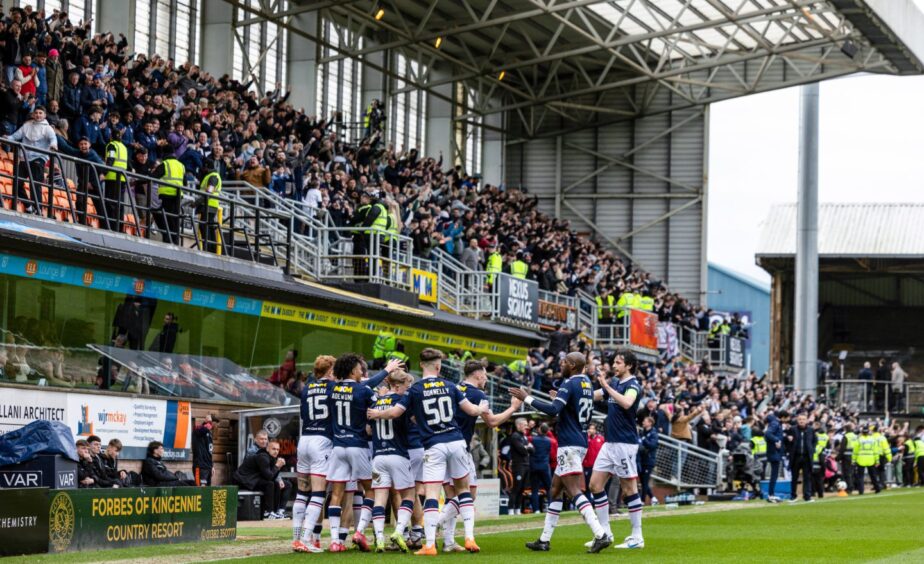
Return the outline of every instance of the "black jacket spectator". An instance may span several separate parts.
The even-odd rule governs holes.
[[[181,479],[174,473],[169,471],[162,460],[151,453],[142,463],[142,478],[144,486],[165,487],[188,486],[195,485],[190,481]]]
[[[267,481],[274,482],[278,475],[279,471],[272,456],[264,449],[260,449],[255,453],[247,456],[235,472],[233,477],[235,482],[240,485],[252,490],[258,491],[263,489],[262,483]]]

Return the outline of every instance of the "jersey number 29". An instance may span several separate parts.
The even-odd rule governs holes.
[[[422,404],[424,412],[426,416],[426,421],[429,426],[448,423],[453,420],[452,399],[450,396],[443,396],[436,398],[429,398],[424,400]]]

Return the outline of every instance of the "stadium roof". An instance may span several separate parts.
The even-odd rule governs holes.
[[[394,77],[395,66],[369,55],[386,50],[398,51],[422,64],[415,76],[402,77],[406,89],[421,88],[451,100],[453,82],[466,85],[470,107],[455,120],[473,120],[497,112],[512,112],[525,122],[529,136],[536,136],[544,118],[560,118],[567,128],[605,123],[863,71],[897,74],[924,73],[924,16],[910,0],[399,0],[316,0],[300,2],[265,1],[224,0],[237,7],[236,28],[270,20],[335,52],[321,62],[351,57]],[[317,30],[291,19],[309,11],[359,32],[350,46],[319,36]]]
[[[823,204],[819,205],[818,230],[818,249],[820,258],[893,259],[911,259],[924,258],[924,204],[900,203],[886,204],[873,203],[869,204]],[[773,207],[764,223],[756,254],[758,258],[787,258],[795,256],[796,247],[797,221],[795,204],[786,204]]]

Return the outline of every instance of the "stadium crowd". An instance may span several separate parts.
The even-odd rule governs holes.
[[[646,297],[660,317],[701,330],[710,329],[708,311],[669,291],[661,281],[627,263],[595,241],[572,232],[568,222],[553,218],[537,210],[537,200],[522,189],[486,185],[457,165],[444,168],[443,157],[424,157],[417,148],[398,149],[383,142],[385,116],[376,100],[367,110],[365,137],[348,144],[339,132],[344,125],[338,113],[328,117],[310,115],[288,104],[289,92],[281,88],[259,95],[250,83],[211,75],[190,62],[179,64],[156,55],[130,55],[125,35],[89,34],[89,22],[72,22],[66,13],[11,7],[0,23],[4,86],[0,99],[0,116],[5,134],[28,144],[156,178],[172,178],[168,158],[182,163],[186,180],[212,192],[222,190],[220,181],[204,179],[213,172],[222,181],[240,179],[298,202],[309,213],[326,215],[334,226],[358,228],[374,226],[411,236],[415,255],[428,259],[438,247],[477,270],[502,271],[536,280],[544,290],[574,295],[578,290],[606,299],[611,307],[624,296]],[[100,214],[121,218],[121,202],[130,197],[142,208],[175,210],[172,195],[140,181],[116,183],[114,174],[91,174],[77,186],[84,203],[89,196]],[[40,184],[60,181],[60,171],[47,171],[49,156],[34,151],[20,167]],[[166,240],[175,241],[175,224],[160,225]],[[102,226],[119,231],[124,227],[119,219],[109,219]]]

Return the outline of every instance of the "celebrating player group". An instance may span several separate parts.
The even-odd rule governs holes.
[[[636,489],[635,460],[637,441],[634,419],[641,388],[633,375],[637,364],[633,353],[618,353],[614,365],[618,382],[590,372],[594,366],[580,353],[570,353],[562,362],[563,383],[550,403],[531,397],[526,390],[511,388],[511,407],[495,415],[483,390],[488,377],[481,361],[465,362],[463,383],[457,384],[439,377],[443,353],[430,348],[422,350],[419,361],[422,377],[415,382],[399,360],[393,360],[370,378],[364,358],[351,352],[336,359],[320,356],[316,362],[317,381],[304,387],[301,397],[301,436],[298,446],[298,491],[293,512],[293,551],[321,553],[323,511],[326,502],[330,531],[329,552],[345,552],[350,523],[356,523],[351,544],[360,551],[384,552],[387,547],[429,557],[437,555],[436,534],[442,528],[444,552],[480,552],[475,539],[476,468],[468,449],[479,417],[491,428],[502,424],[525,405],[558,418],[559,456],[544,529],[539,539],[526,545],[529,549],[547,551],[563,505],[563,496],[566,492],[592,531],[594,538],[586,544],[589,552],[599,552],[614,542],[607,515],[608,503],[604,487],[612,474],[619,476],[632,521],[632,534],[616,548],[642,548],[641,503]],[[593,501],[583,494],[582,462],[588,445],[586,432],[593,410],[593,401],[606,397],[609,405],[606,426],[607,443],[596,462],[590,485]],[[385,518],[390,502],[397,508],[394,531],[386,537]],[[456,521],[461,516],[465,540],[460,546],[455,539]],[[370,543],[364,532],[371,523],[375,541]],[[596,378],[601,388],[594,391],[588,372]],[[442,488],[446,500],[441,511],[438,500]]]

